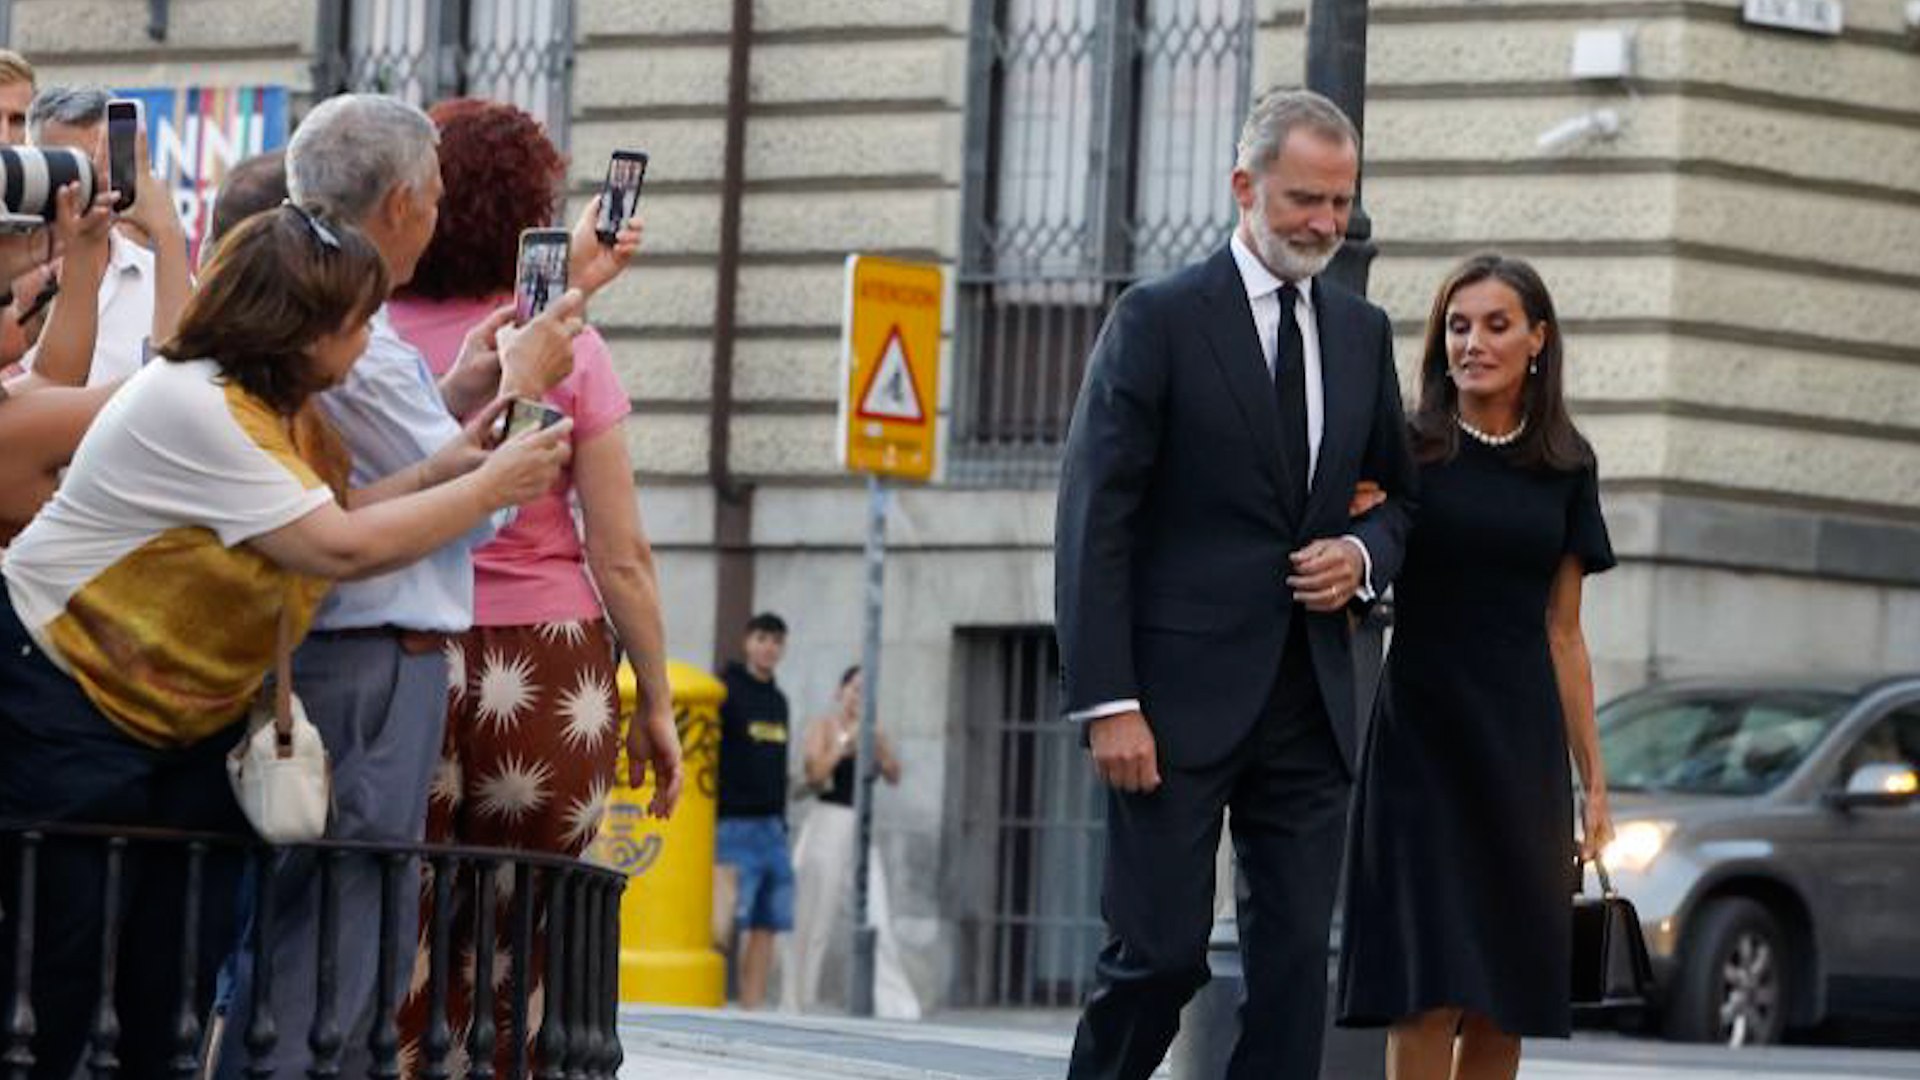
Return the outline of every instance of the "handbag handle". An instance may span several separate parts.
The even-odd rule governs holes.
[[[292,737],[293,727],[291,653],[293,648],[292,634],[291,595],[290,591],[280,610],[276,635],[274,707],[275,749],[276,757],[284,759],[292,756]]]
[[[1591,862],[1595,870],[1602,892],[1602,897],[1611,898],[1618,896],[1603,859],[1597,852],[1590,860],[1579,853],[1579,845],[1576,841],[1576,871],[1580,871],[1585,863]],[[1575,794],[1583,835],[1586,827],[1586,793],[1583,786],[1575,784]],[[1576,880],[1577,886],[1584,886],[1584,873],[1579,873]]]

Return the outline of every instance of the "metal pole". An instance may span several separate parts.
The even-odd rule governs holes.
[[[872,786],[877,773],[876,744],[876,720],[880,681],[887,492],[877,474],[868,475],[868,523],[865,553],[866,582],[864,602],[865,617],[862,665],[863,693],[855,777],[856,842],[851,917],[853,946],[850,961],[848,1003],[850,1015],[862,1017],[873,1016],[877,934],[869,919],[869,857],[872,829]]]
[[[1306,87],[1327,96],[1347,114],[1364,139],[1364,118],[1368,0],[1311,0],[1307,16]],[[1372,241],[1370,220],[1358,188],[1345,244],[1325,276],[1364,295],[1367,287],[1369,266],[1377,250]]]

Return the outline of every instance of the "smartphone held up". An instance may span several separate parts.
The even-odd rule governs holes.
[[[649,161],[649,155],[643,151],[615,150],[611,156],[601,195],[600,207],[595,229],[598,239],[604,244],[614,244],[621,226],[634,214]]]
[[[115,212],[124,212],[135,203],[139,172],[143,163],[138,161],[138,135],[144,120],[143,103],[136,99],[112,99],[107,106],[107,128],[109,187],[116,193]]]
[[[567,230],[551,228],[525,229],[520,235],[515,288],[515,322],[522,325],[537,316],[564,294],[568,287],[569,236]]]
[[[561,410],[545,403],[516,397],[509,405],[502,419],[500,441],[509,440],[522,434],[547,428],[563,419],[565,415]]]

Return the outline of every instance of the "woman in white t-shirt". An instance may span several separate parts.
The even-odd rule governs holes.
[[[34,822],[94,822],[244,833],[222,763],[272,662],[283,611],[298,640],[332,579],[376,574],[407,563],[468,532],[494,511],[535,496],[551,487],[568,452],[565,423],[484,452],[479,434],[494,408],[476,420],[465,437],[414,469],[353,493],[344,492],[345,455],[307,399],[341,379],[366,347],[369,318],[387,296],[382,259],[362,235],[289,206],[251,218],[224,241],[161,355],[125,384],[89,428],[56,495],[9,547],[3,564],[8,596],[0,615],[0,826]],[[104,863],[98,845],[49,843],[38,868],[42,918],[34,952],[35,1076],[64,1077],[72,1071],[97,997]],[[133,1075],[158,1074],[170,1050],[179,985],[180,859],[136,848],[129,852],[119,892],[124,907],[118,980],[121,1064]],[[201,996],[212,986],[211,969],[231,940],[232,859],[210,858],[201,895]],[[0,854],[0,896],[15,897],[16,860]],[[11,931],[0,936],[0,970],[12,971]]]

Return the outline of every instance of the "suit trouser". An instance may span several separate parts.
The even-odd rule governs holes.
[[[1314,679],[1304,631],[1296,622],[1266,706],[1246,742],[1223,762],[1198,769],[1162,768],[1162,787],[1150,794],[1109,793],[1108,846],[1103,902],[1110,938],[1097,960],[1095,985],[1079,1022],[1068,1075],[1071,1080],[1146,1080],[1161,1062],[1177,1030],[1181,1008],[1208,979],[1207,952],[1214,898],[1214,862],[1225,808],[1231,809],[1232,837],[1242,877],[1238,918],[1246,990],[1240,1036],[1228,1068],[1229,1080],[1313,1080],[1319,1073],[1327,984],[1327,944],[1344,836],[1350,780]]]
[[[397,638],[318,634],[312,636],[294,654],[294,687],[328,749],[333,767],[334,815],[328,838],[414,844],[423,837],[429,785],[439,761],[448,692],[446,658],[439,650],[413,655],[402,649]],[[276,1076],[303,1078],[309,1061],[308,1041],[316,1000],[319,869],[310,852],[282,854],[274,868],[271,1003],[278,1039],[267,1060]],[[382,883],[377,865],[368,857],[350,856],[335,864],[337,935],[334,943],[337,1015],[346,1040],[342,1050],[342,1076],[365,1075],[369,1062],[365,1039],[374,1021]],[[249,1058],[245,1038],[250,1024],[255,965],[248,940],[235,967],[219,1071],[223,1080],[239,1077]],[[397,1008],[412,973],[418,911],[417,865],[412,863],[394,882],[397,917],[395,980],[389,999]]]

